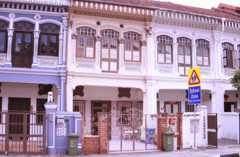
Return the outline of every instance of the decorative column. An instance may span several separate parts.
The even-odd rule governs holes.
[[[101,55],[100,57],[101,53],[100,54],[101,50],[101,35],[97,35],[96,38],[96,44],[95,55],[96,61],[95,68],[95,72],[100,73],[101,73],[101,66],[100,68],[101,63],[100,65],[101,59]]]
[[[147,75],[150,76],[155,74],[155,70],[157,69],[157,58],[154,52],[154,39],[153,35],[149,32],[147,36],[147,47],[146,45],[147,49]]]
[[[118,73],[121,74],[125,73],[124,72],[124,44],[125,38],[120,38],[119,41],[119,69]]]
[[[157,114],[157,100],[156,95],[158,91],[156,89],[156,80],[147,80],[146,82],[146,86],[147,90],[146,94],[147,108],[148,108],[147,113],[144,114]]]
[[[11,57],[12,51],[12,39],[14,30],[13,25],[13,19],[15,18],[15,14],[14,13],[10,13],[9,16],[10,20],[9,24],[9,28],[7,29],[8,31],[8,36],[7,51],[7,55],[6,60],[5,67],[12,67]]]
[[[57,111],[61,111],[61,88],[57,88],[58,94],[57,108]]]
[[[173,58],[174,72],[174,76],[179,76],[178,67],[178,51],[177,53],[178,48],[178,44],[179,43],[175,42],[173,44]]]
[[[48,154],[56,154],[56,148],[55,141],[56,137],[55,134],[56,136],[55,129],[56,131],[55,121],[56,118],[55,115],[56,110],[55,112],[57,106],[49,96],[51,94],[52,96],[52,92],[49,92],[48,95],[48,102],[44,105],[45,107],[46,121],[45,125],[46,123],[46,138],[47,146],[46,144],[47,148],[46,149],[48,150]]]
[[[197,67],[196,58],[196,53],[197,45],[193,44],[195,45],[192,45],[192,68],[196,68]]]
[[[63,32],[62,33],[62,28],[59,36],[61,36],[61,38],[59,38],[59,64],[67,65],[66,64],[66,53],[67,33],[68,24],[67,17],[62,17],[63,28]]]
[[[72,76],[68,76],[67,78],[67,82],[66,87],[67,85],[66,89],[67,87],[66,94],[66,100],[67,98],[66,103],[66,111],[69,112],[73,112],[73,91],[74,89],[72,87]]]
[[[68,66],[68,71],[75,71],[76,65],[76,43],[77,45],[76,40],[77,36],[73,34],[72,36],[71,34],[71,42],[68,47],[68,53],[69,51],[68,56],[69,60],[68,58],[68,63],[67,68]],[[69,29],[69,33],[71,33],[71,29]]]
[[[215,113],[224,112],[224,90],[219,87],[220,85],[220,83],[216,83],[214,88],[211,93],[212,104],[211,107],[212,105],[211,113]]]
[[[39,36],[40,32],[39,27],[39,21],[41,18],[41,16],[37,14],[37,15],[34,16],[35,20],[36,20],[34,34],[34,43],[33,56],[33,60],[32,69],[34,69],[38,68],[38,52]]]
[[[61,79],[61,83],[60,96],[60,102],[59,105],[60,103],[59,108],[60,106],[59,110],[60,111],[66,111],[66,75],[65,74],[59,79]]]
[[[146,52],[147,50],[147,45],[146,47],[147,43],[144,39],[141,43],[142,45],[142,49],[141,53],[142,51],[141,55],[142,54],[141,58],[142,64],[142,74],[145,75],[146,71],[147,60],[146,62],[147,56]]]

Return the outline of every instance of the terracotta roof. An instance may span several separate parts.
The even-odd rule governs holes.
[[[207,9],[196,7],[189,6],[167,2],[151,0],[100,0],[98,1],[107,2],[113,2],[126,4],[133,5],[145,6],[161,8],[169,9],[174,10],[180,11],[193,13],[206,15],[211,16],[213,16],[223,18],[240,21],[240,18],[237,16],[232,15],[227,13],[221,12],[211,9]]]

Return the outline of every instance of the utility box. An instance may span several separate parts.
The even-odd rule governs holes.
[[[79,134],[75,134],[71,133],[69,134],[68,135],[69,142],[68,145],[68,155],[71,156],[77,156],[78,150],[78,144]]]
[[[163,132],[163,144],[164,150],[168,152],[173,151],[173,147],[174,139],[173,138],[174,132],[168,131],[167,132]]]

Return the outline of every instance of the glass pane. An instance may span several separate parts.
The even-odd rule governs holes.
[[[93,38],[87,38],[87,46],[89,47],[93,47]]]
[[[49,36],[45,35],[42,35],[41,38],[41,53],[47,53],[47,37]]]
[[[157,51],[158,49],[158,53],[163,53],[163,45],[158,44]]]
[[[25,52],[30,52],[31,50],[31,34],[25,34],[25,47],[24,45]]]
[[[51,36],[50,43],[50,53],[53,54],[57,54],[57,36]]]
[[[80,37],[78,37],[78,46],[84,46],[84,38]]]
[[[190,47],[185,47],[185,55],[190,55],[191,54],[190,51]]]
[[[115,40],[111,40],[111,48],[115,48],[116,50],[117,46],[117,41]]]
[[[131,50],[131,42],[125,42],[125,49],[127,50]]]
[[[0,32],[0,51],[4,51],[5,49],[5,39],[6,33],[4,32]]]
[[[204,47],[203,52],[204,57],[208,57],[209,55],[208,50],[209,49],[205,48]]]
[[[165,49],[166,47],[165,52],[166,53],[171,53],[171,46],[170,45],[166,45]]]
[[[201,47],[197,47],[197,56],[202,56],[202,48]]]
[[[133,45],[133,50],[137,50],[138,52],[139,48],[139,41],[138,43],[134,42]]]
[[[16,33],[15,47],[15,52],[21,52],[22,38],[22,33]]]
[[[103,39],[102,42],[102,47],[104,48],[108,48],[108,40],[107,39]]]
[[[183,52],[183,47],[182,46],[178,46],[178,54],[181,54],[182,56]]]

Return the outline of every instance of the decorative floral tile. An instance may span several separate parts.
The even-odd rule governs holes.
[[[59,44],[59,64],[63,64],[62,63],[63,49],[63,40],[58,40],[60,41]]]
[[[56,136],[67,136],[67,127],[66,123],[57,123],[56,126]]]
[[[0,64],[5,64],[6,58],[6,56],[0,56]]]
[[[161,68],[159,67],[158,71],[161,73],[172,73],[172,68]]]
[[[194,119],[190,119],[190,133],[194,133]],[[199,119],[196,119],[196,133],[200,132],[199,131]]]
[[[38,65],[41,67],[56,67],[57,65],[57,61],[59,60],[55,59],[42,58],[38,58]]]
[[[224,75],[227,76],[233,76],[235,71],[236,70],[224,70]]]
[[[141,70],[141,66],[125,65],[125,70],[128,71],[135,71],[140,72]]]
[[[76,63],[76,67],[79,68],[85,68],[94,69],[94,62],[82,61],[77,61]]]
[[[36,38],[34,40],[34,51],[33,62],[36,63],[37,61],[38,47],[38,40],[40,39]]]

